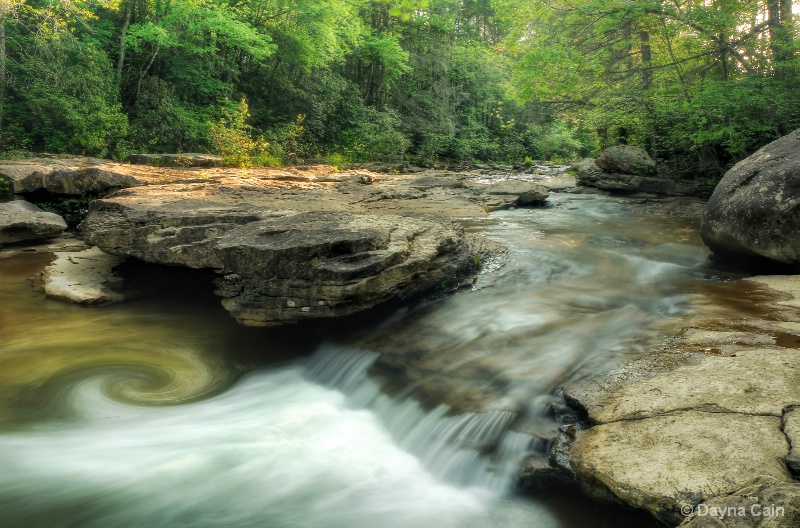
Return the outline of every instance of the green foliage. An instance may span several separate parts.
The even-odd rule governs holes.
[[[596,150],[596,143],[588,132],[569,125],[563,121],[557,120],[544,125],[533,125],[529,127],[531,149],[536,159],[551,160],[561,162],[586,157]]]
[[[373,108],[364,108],[359,119],[352,128],[345,130],[342,134],[342,140],[341,147],[345,155],[350,161],[361,162],[375,160],[389,162],[396,162],[401,161],[410,144],[410,140],[399,130],[401,124],[399,116],[394,112],[390,110],[379,111]]]
[[[5,178],[0,177],[0,196],[5,196],[13,194],[13,186],[11,181]]]
[[[586,156],[619,141],[643,146],[678,175],[716,175],[772,138],[800,127],[800,105],[797,16],[766,22],[764,2],[677,0],[671,3],[586,0],[205,0],[62,2],[12,2],[4,20],[7,74],[0,81],[0,152],[14,149],[78,153],[123,158],[130,152],[220,151],[233,166],[294,163],[326,157],[339,167],[355,161],[414,161],[427,164],[482,160],[509,163],[529,158],[563,160]]]
[[[65,34],[38,43],[30,51],[30,61],[26,63],[22,73],[25,77],[25,82],[19,84],[18,90],[25,102],[24,106],[29,113],[30,142],[51,152],[68,152],[103,156],[113,149],[118,141],[126,136],[128,128],[127,116],[123,112],[120,104],[115,101],[115,87],[110,62],[103,52],[91,44],[83,44],[70,35]]]
[[[800,126],[798,118],[798,32],[794,14],[782,12],[793,4],[774,2],[774,20],[764,20],[764,2],[701,2],[697,0],[680,0],[670,3],[646,2],[610,2],[606,0],[574,0],[532,1],[500,0],[501,15],[513,26],[506,42],[519,56],[514,92],[519,101],[547,101],[566,119],[597,130],[601,147],[623,141],[640,146],[684,176],[693,169],[696,175],[718,172],[776,137]]]
[[[228,112],[215,123],[210,123],[210,133],[218,152],[223,158],[225,165],[245,168],[249,166],[263,164],[272,164],[273,159],[269,151],[269,144],[262,136],[255,138],[253,127],[246,122],[250,116],[248,105],[245,99],[242,99],[234,111],[230,113]]]

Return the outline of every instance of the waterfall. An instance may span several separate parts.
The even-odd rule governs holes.
[[[392,397],[381,392],[380,387],[368,374],[369,369],[379,356],[375,352],[329,343],[321,344],[304,368],[308,378],[325,386],[337,389],[346,395],[350,405],[371,410],[383,423],[400,446],[420,459],[428,471],[436,477],[451,483],[466,486],[479,486],[498,491],[508,490],[514,484],[520,463],[530,451],[535,439],[529,435],[509,430],[517,416],[511,411],[467,412],[453,415],[451,407],[442,404],[429,411],[411,397]]]

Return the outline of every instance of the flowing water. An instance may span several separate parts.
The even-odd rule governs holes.
[[[563,382],[596,374],[640,353],[678,322],[704,278],[706,255],[690,219],[641,213],[646,205],[626,199],[591,195],[553,194],[548,208],[499,212],[468,227],[510,247],[504,267],[488,261],[474,290],[417,304],[347,334],[339,329],[335,339],[307,328],[267,331],[236,326],[204,287],[103,308],[82,308],[51,301],[32,289],[27,279],[48,262],[49,254],[23,253],[0,259],[0,526],[161,527],[408,527],[565,527],[644,526],[641,518],[563,492],[531,498],[512,491],[519,462],[531,451],[541,450],[558,425],[548,410],[559,404],[556,390]]]

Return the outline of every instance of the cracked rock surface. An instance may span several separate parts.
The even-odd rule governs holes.
[[[473,280],[479,265],[501,249],[498,244],[466,232],[453,218],[484,216],[483,195],[460,184],[456,189],[444,185],[418,190],[414,178],[372,178],[368,184],[361,173],[338,175],[281,173],[268,178],[256,175],[238,178],[229,175],[205,181],[138,186],[93,202],[82,228],[85,240],[109,254],[136,258],[150,263],[213,269],[219,274],[216,293],[223,298],[223,305],[242,325],[265,326],[351,315],[391,301],[448,291]],[[513,195],[506,189],[507,203],[515,203],[532,190],[530,184]]]
[[[798,344],[792,336],[800,320],[796,295],[800,290],[800,276],[769,276],[742,282],[744,292],[750,284],[768,288],[771,312],[744,322],[723,321],[724,313],[699,324],[707,328],[691,328],[669,346],[649,357],[625,366],[601,380],[579,382],[565,388],[565,399],[585,416],[583,426],[564,431],[558,445],[568,444],[566,460],[561,461],[588,494],[646,510],[666,524],[688,526],[692,528],[756,526],[779,528],[798,527],[800,488],[793,475],[800,469],[800,415],[796,409],[800,406],[800,349],[779,344]],[[785,507],[783,516],[714,516],[708,508],[742,508],[771,503]]]

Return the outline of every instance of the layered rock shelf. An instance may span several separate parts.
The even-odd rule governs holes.
[[[472,281],[482,262],[503,249],[486,239],[467,234],[454,219],[480,217],[497,208],[539,204],[547,198],[548,190],[537,183],[512,180],[489,184],[472,183],[465,177],[416,176],[412,178],[379,175],[363,171],[336,173],[327,167],[304,171],[286,170],[207,174],[195,180],[179,180],[164,184],[139,185],[94,202],[81,230],[86,241],[107,253],[158,264],[214,269],[218,275],[216,292],[223,300],[223,305],[242,325],[269,326],[313,319],[326,319],[354,314],[388,302],[450,291]]]

